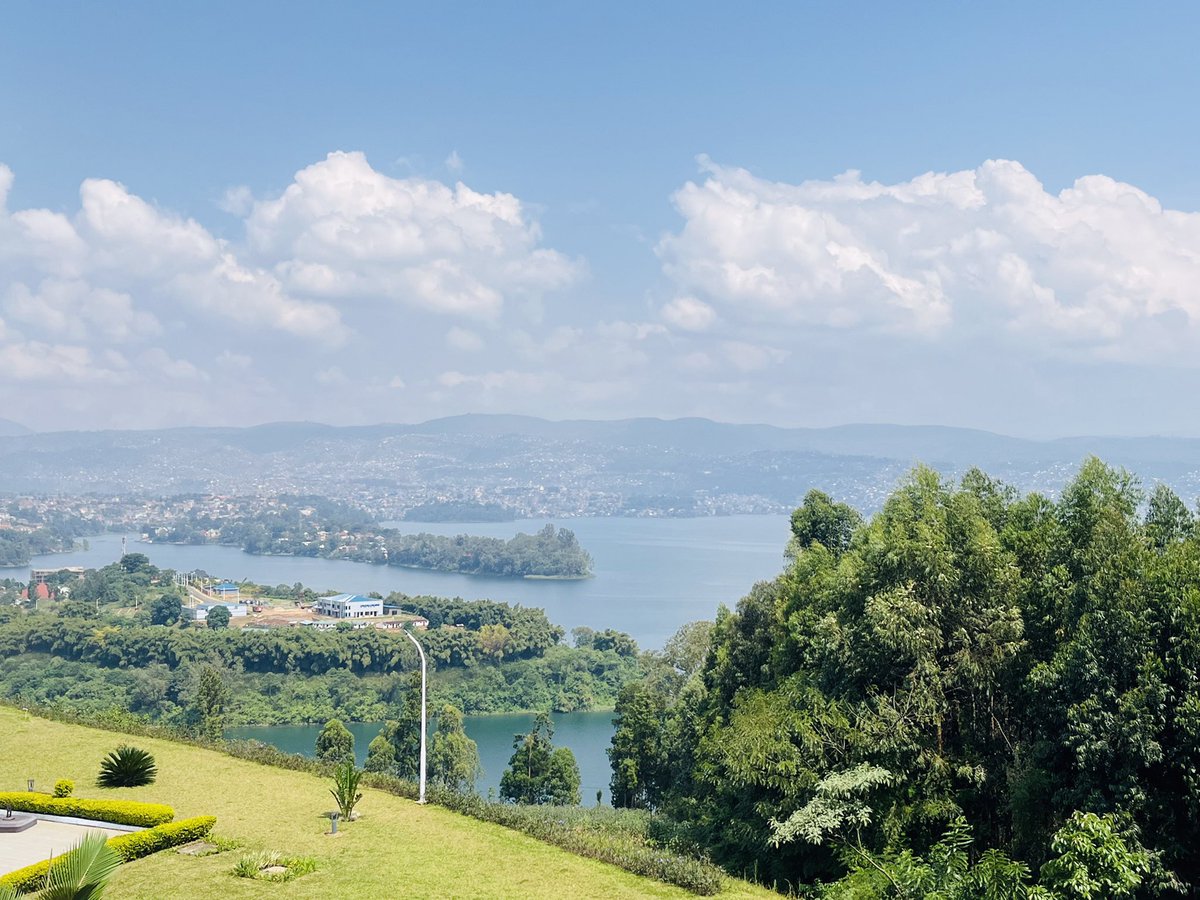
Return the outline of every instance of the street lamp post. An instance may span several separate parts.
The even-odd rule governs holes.
[[[420,734],[419,777],[419,796],[418,803],[424,804],[426,791],[426,687],[427,679],[425,654],[421,645],[410,631],[406,629],[405,634],[416,646],[419,654],[421,665],[421,701]]]

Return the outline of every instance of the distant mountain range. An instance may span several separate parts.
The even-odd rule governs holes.
[[[19,436],[33,433],[32,430],[21,424],[7,419],[0,418],[0,437]]]
[[[447,498],[501,504],[521,515],[696,515],[787,510],[811,487],[818,486],[867,510],[875,507],[907,470],[920,461],[951,474],[975,465],[1024,489],[1057,491],[1089,453],[1132,470],[1148,482],[1163,479],[1191,503],[1200,491],[1200,439],[1165,437],[1079,437],[1045,441],[1016,438],[977,430],[934,426],[850,425],[819,429],[727,424],[699,418],[555,421],[511,415],[464,415],[417,424],[340,427],[309,423],[277,423],[245,428],[188,427],[159,430],[31,433],[17,425],[0,421],[0,491],[52,493],[102,492],[138,496],[193,492],[220,493],[309,492],[357,502],[388,516],[418,504]]]

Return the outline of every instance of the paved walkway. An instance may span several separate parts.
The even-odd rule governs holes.
[[[111,837],[128,832],[100,827],[69,824],[42,820],[24,832],[13,834],[0,834],[0,874],[4,874],[67,851],[79,842],[86,833],[96,831]]]

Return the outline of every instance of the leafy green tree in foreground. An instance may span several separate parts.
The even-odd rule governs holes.
[[[376,740],[383,738],[390,744],[392,765],[387,771],[406,780],[416,780],[419,774],[420,722],[420,684],[419,675],[415,673],[397,688],[401,693],[401,714],[397,719],[387,721]],[[381,745],[377,750],[375,766],[384,766],[387,756]],[[372,771],[385,771],[384,769],[372,769]]]
[[[182,614],[182,602],[178,594],[163,594],[149,604],[150,624],[167,626],[178,622]]]
[[[1133,477],[1090,458],[1057,500],[1018,493],[974,470],[953,483],[920,468],[887,499],[879,513],[865,523],[823,495],[811,494],[794,517],[789,567],[776,581],[756,585],[734,612],[720,611],[700,673],[679,685],[661,666],[622,694],[612,752],[614,803],[651,806],[675,818],[695,840],[732,871],[837,897],[1149,897],[1166,888],[1194,897],[1200,886],[1200,598],[1200,536],[1185,503],[1162,486],[1147,500]]]
[[[220,629],[229,627],[232,615],[228,608],[224,606],[216,606],[209,611],[205,618],[207,625],[210,629]]]
[[[500,798],[516,803],[529,804],[572,805],[580,803],[580,775],[573,753],[566,747],[555,748],[552,743],[553,727],[549,715],[539,712],[530,733],[514,736],[514,753],[501,779]]]
[[[654,808],[670,779],[670,762],[663,742],[667,695],[654,684],[635,681],[622,689],[615,708],[616,726],[608,753],[613,770],[610,786],[614,807]]]
[[[368,745],[368,754],[364,765],[365,771],[374,773],[393,774],[396,767],[396,760],[394,746],[385,732],[386,728],[375,736]]]
[[[355,761],[355,740],[353,734],[337,719],[332,719],[325,723],[316,740],[315,749],[317,758],[326,762],[342,763],[348,761],[352,763]]]
[[[463,712],[451,705],[446,705],[438,712],[437,725],[429,744],[428,775],[432,783],[450,790],[462,792],[473,792],[480,768],[477,744],[467,736],[463,724]]]
[[[148,557],[144,554],[135,552],[123,555],[119,561],[119,565],[129,574],[135,574],[149,571],[153,568]]]
[[[206,666],[201,670],[194,707],[194,716],[198,732],[203,736],[212,739],[220,739],[224,730],[224,717],[230,701],[230,692],[219,671],[214,666]]]

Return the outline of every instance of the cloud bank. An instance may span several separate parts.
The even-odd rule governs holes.
[[[0,401],[6,416],[52,427],[119,427],[303,419],[339,422],[405,421],[470,411],[521,412],[555,417],[661,415],[816,424],[869,420],[943,422],[1030,431],[1053,418],[1059,431],[1104,430],[1119,407],[1126,423],[1156,421],[1179,404],[1180,391],[1200,390],[1200,213],[1172,210],[1134,186],[1095,174],[1055,193],[1015,161],[987,161],[974,170],[926,174],[888,185],[851,171],[828,180],[781,183],[701,158],[701,177],[673,191],[679,223],[641,255],[661,270],[657,280],[620,295],[596,286],[585,260],[552,246],[530,204],[512,194],[468,187],[456,154],[446,161],[449,181],[379,172],[361,152],[334,152],[297,172],[281,191],[267,194],[240,184],[224,190],[208,224],[161,207],[114,180],[86,179],[75,210],[10,209],[13,173],[0,164]]]
[[[1051,193],[1018,162],[991,160],[974,170],[924,175],[894,185],[868,181],[853,170],[833,179],[792,184],[774,182],[702,159],[705,180],[686,184],[673,195],[684,226],[657,244],[664,272],[679,294],[662,308],[663,320],[684,330],[706,325],[715,315],[741,325],[886,333],[895,340],[951,341],[983,335],[1049,353],[1138,362],[1169,357],[1186,365],[1200,362],[1195,352],[1200,331],[1200,214],[1169,210],[1134,186],[1100,175],[1081,178],[1060,193]]]

